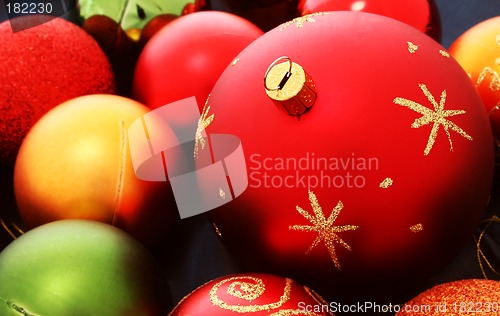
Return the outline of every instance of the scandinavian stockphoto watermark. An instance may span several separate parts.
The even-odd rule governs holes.
[[[379,170],[379,160],[375,157],[367,157],[359,156],[353,152],[347,156],[335,156],[327,157],[319,155],[313,152],[307,152],[297,157],[271,157],[256,153],[249,155],[248,174],[250,188],[305,188],[309,189],[320,188],[362,188],[366,186],[366,178],[369,173]]]

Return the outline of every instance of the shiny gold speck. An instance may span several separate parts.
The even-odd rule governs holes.
[[[315,13],[310,14],[300,17],[298,17],[292,20],[282,24],[279,29],[281,31],[294,24],[295,24],[297,28],[301,28],[303,27],[305,23],[313,23],[317,21],[313,17],[325,15],[329,15],[332,13],[330,12],[317,12]]]
[[[219,298],[218,293],[221,288],[224,284],[229,283],[226,292],[231,296],[244,300],[242,301],[250,302],[262,296],[266,289],[262,279],[251,276],[235,276],[224,279],[213,286],[209,293],[210,300],[213,305],[223,309],[238,313],[253,313],[263,311],[269,311],[273,309],[279,308],[290,299],[291,289],[293,281],[290,279],[285,279],[285,285],[283,293],[277,302],[259,305],[258,304],[250,305],[244,305],[241,303],[232,305]]]
[[[379,187],[385,189],[386,189],[392,186],[393,184],[393,180],[390,178],[386,178],[380,183]]]
[[[408,51],[413,54],[417,51],[419,47],[413,43],[408,41],[407,43],[408,47]]]
[[[414,225],[410,227],[410,231],[414,233],[418,233],[422,231],[423,230],[423,226],[420,222],[419,224]]]
[[[226,198],[226,194],[224,190],[221,188],[219,188],[219,194],[222,199],[225,199]]]
[[[234,66],[238,63],[239,59],[240,58],[236,58],[231,62],[231,66]]]
[[[443,50],[439,50],[440,55],[446,58],[450,58],[450,57],[449,53]]]

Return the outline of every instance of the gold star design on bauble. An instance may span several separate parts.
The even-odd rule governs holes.
[[[308,253],[322,241],[325,245],[335,266],[338,270],[342,270],[335,250],[335,242],[341,245],[346,249],[350,251],[351,247],[337,235],[337,233],[359,229],[358,226],[353,225],[333,226],[337,218],[344,206],[340,200],[337,205],[332,211],[327,220],[324,214],[315,194],[311,191],[309,191],[309,200],[315,216],[313,216],[298,205],[296,206],[296,210],[305,218],[310,221],[312,225],[294,225],[289,227],[290,230],[295,230],[305,232],[314,232],[318,234],[315,239],[306,252],[306,255]]]
[[[434,111],[414,101],[399,97],[396,97],[393,101],[394,103],[408,108],[423,115],[422,117],[416,119],[411,126],[413,128],[418,128],[432,123],[433,124],[427,144],[423,155],[428,155],[432,148],[438,135],[439,127],[442,126],[448,138],[450,146],[450,151],[453,151],[453,146],[450,133],[450,130],[454,131],[471,142],[473,138],[457,125],[448,119],[447,118],[467,113],[463,110],[445,110],[444,108],[446,100],[446,90],[442,91],[439,104],[438,104],[433,96],[428,89],[425,84],[418,84],[423,93],[427,98],[429,102],[434,106]]]
[[[206,101],[201,115],[198,121],[197,130],[195,135],[195,139],[194,158],[198,158],[199,147],[201,146],[201,149],[204,149],[206,145],[206,141],[203,136],[203,132],[212,122],[214,118],[214,114],[207,116],[210,111],[210,107],[208,104],[208,100],[209,102],[210,95],[209,95]]]

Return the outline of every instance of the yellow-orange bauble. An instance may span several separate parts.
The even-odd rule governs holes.
[[[500,16],[484,21],[474,26],[460,36],[449,48],[449,52],[459,63],[469,75],[470,79],[475,86],[489,115],[493,133],[496,138],[500,138],[500,67]]]
[[[64,219],[83,219],[96,220],[120,227],[148,245],[152,245],[157,238],[169,228],[177,217],[174,199],[168,182],[149,182],[138,179],[134,172],[128,147],[127,132],[129,124],[149,111],[144,105],[126,98],[110,95],[90,95],[73,99],[59,105],[43,116],[31,130],[22,144],[15,166],[14,177],[14,188],[17,202],[22,218],[30,228],[52,221]]]

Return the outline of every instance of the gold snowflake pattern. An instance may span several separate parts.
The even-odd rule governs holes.
[[[294,24],[296,24],[297,29],[298,28],[302,28],[303,27],[305,23],[313,23],[317,21],[313,17],[325,15],[329,15],[332,13],[330,12],[317,12],[315,13],[309,14],[304,16],[298,17],[292,20],[282,24],[279,29],[281,31]]]
[[[434,111],[414,101],[399,97],[396,97],[393,101],[394,103],[408,108],[423,115],[422,117],[416,119],[411,126],[413,128],[418,128],[432,123],[433,124],[424,153],[424,155],[428,155],[433,147],[439,131],[439,127],[442,126],[448,138],[450,146],[450,151],[453,151],[453,146],[450,133],[450,130],[454,131],[471,142],[473,138],[462,129],[447,118],[467,113],[463,110],[444,110],[447,95],[445,90],[442,91],[439,104],[436,101],[434,97],[427,88],[425,84],[418,84],[421,90],[428,100],[433,105]]]
[[[198,157],[199,149],[200,145],[202,150],[203,149],[204,149],[206,145],[206,141],[203,136],[203,132],[212,122],[214,118],[214,114],[213,114],[209,116],[208,115],[210,111],[210,105],[208,105],[208,100],[209,102],[210,95],[209,95],[206,101],[201,115],[198,121],[197,132],[196,130],[195,138],[194,157],[196,158]]]
[[[344,206],[340,200],[337,205],[332,211],[327,220],[324,214],[315,194],[311,191],[309,191],[309,200],[315,216],[313,216],[298,205],[297,204],[296,209],[305,219],[309,220],[312,225],[294,225],[289,227],[289,229],[304,232],[314,232],[318,234],[306,253],[307,255],[310,251],[323,241],[336,268],[340,271],[341,267],[335,249],[335,243],[339,244],[351,252],[351,247],[336,234],[339,233],[358,229],[360,227],[352,225],[333,226],[337,218]]]

